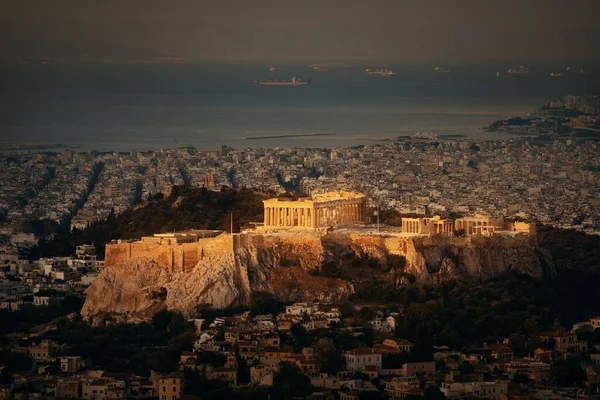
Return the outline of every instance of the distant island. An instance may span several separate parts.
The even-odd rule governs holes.
[[[307,134],[295,134],[279,135],[257,136],[253,136],[245,137],[245,139],[250,140],[266,139],[279,138],[303,137],[320,136],[332,136],[337,134],[335,133],[309,133]]]
[[[0,150],[35,150],[58,149],[79,148],[79,145],[71,146],[59,143],[0,143]]]
[[[600,131],[600,94],[591,94],[586,96],[574,95],[566,95],[561,98],[550,101],[525,117],[513,117],[495,121],[482,129],[487,132],[495,132],[499,131],[514,135],[527,136],[549,136],[553,137],[566,136],[581,136],[593,138],[597,138]]]

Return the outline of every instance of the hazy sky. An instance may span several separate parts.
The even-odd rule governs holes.
[[[193,59],[330,59],[446,59],[521,58],[600,58],[600,0],[301,0],[197,0],[193,1],[119,0],[0,0],[0,39],[4,44],[21,40],[100,41],[113,45],[143,48]]]

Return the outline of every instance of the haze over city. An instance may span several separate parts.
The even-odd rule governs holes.
[[[532,59],[541,58],[598,58],[597,43],[600,31],[596,16],[600,13],[600,4],[594,0],[550,1],[534,0],[522,1],[440,0],[418,1],[384,0],[275,1],[271,0],[239,1],[91,1],[58,0],[48,1],[25,0],[21,1],[4,1],[0,18],[1,54],[28,56],[38,54],[46,56],[72,51],[93,56],[94,48],[101,47],[122,56],[137,57],[141,54],[169,55],[194,60],[341,60],[451,59],[460,60],[510,58]]]

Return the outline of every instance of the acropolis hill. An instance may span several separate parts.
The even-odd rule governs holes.
[[[221,231],[194,230],[152,235],[137,241],[117,241],[107,245],[105,259],[107,267],[91,286],[82,313],[88,315],[107,313],[148,314],[165,307],[191,313],[196,304],[209,303],[218,308],[248,303],[254,290],[268,291],[285,300],[317,299],[332,300],[344,298],[354,292],[353,282],[369,275],[388,275],[399,282],[411,275],[419,281],[432,283],[452,279],[489,278],[506,271],[513,270],[539,277],[551,269],[551,261],[536,245],[535,233],[527,223],[499,224],[483,216],[451,220],[439,218],[410,218],[403,220],[403,227],[385,227],[380,229],[364,223],[366,211],[365,196],[347,192],[333,192],[310,198],[276,198],[263,201],[265,211],[263,224],[254,229],[232,234]],[[324,263],[333,263],[344,269],[338,278],[319,276]],[[363,260],[351,268],[339,264],[342,259]],[[371,271],[373,262],[389,266]]]

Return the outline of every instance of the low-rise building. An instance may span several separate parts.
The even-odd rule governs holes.
[[[31,358],[36,361],[40,361],[51,362],[57,359],[59,350],[59,346],[56,344],[48,340],[44,340],[39,343],[33,344],[29,347],[28,353]]]
[[[402,367],[402,376],[408,377],[411,376],[421,376],[425,374],[435,372],[436,365],[435,361],[431,361],[427,362],[421,362],[405,363]]]
[[[155,380],[156,390],[159,400],[177,400],[183,396],[184,383],[183,374],[182,372],[174,372],[176,373],[163,375],[161,374],[155,376]]]
[[[378,352],[372,348],[356,348],[358,349],[351,350],[345,353],[344,357],[346,364],[347,369],[354,371],[361,371],[364,367],[369,366],[375,366],[378,370],[382,368],[382,354]]]
[[[60,357],[61,371],[68,374],[72,374],[84,368],[85,368],[86,364],[82,357],[78,356],[68,356],[64,357]]]
[[[587,352],[587,341],[579,340],[576,334],[572,332],[567,332],[557,331],[555,332],[546,332],[539,334],[539,337],[546,342],[550,342],[554,345],[554,349],[558,352],[563,353],[580,353]]]
[[[108,390],[109,389],[107,381],[103,379],[95,379],[91,380],[87,380],[82,382],[81,387],[81,398],[87,400],[100,400],[109,399]]]
[[[400,352],[409,353],[411,352],[414,346],[414,344],[409,341],[405,339],[399,339],[393,338],[395,339],[385,339],[382,344],[386,346],[388,346],[396,350],[395,351],[395,352],[400,353]]]

